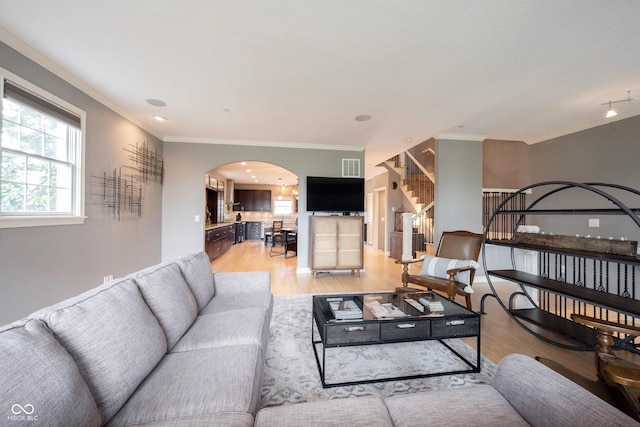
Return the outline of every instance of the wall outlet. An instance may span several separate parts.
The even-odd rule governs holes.
[[[104,276],[103,279],[103,284],[106,283],[107,283],[112,280],[113,280],[113,275],[107,275],[109,276]]]
[[[194,217],[196,223],[200,222],[200,215],[195,215],[195,219]]]
[[[593,219],[591,217],[588,221],[588,226],[592,228],[598,228],[599,226],[599,219],[597,218]]]

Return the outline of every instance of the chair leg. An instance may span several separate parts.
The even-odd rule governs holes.
[[[274,236],[273,238],[272,236],[272,244],[270,248],[270,256],[272,256],[285,255],[284,248],[284,243],[281,239],[277,238],[274,238],[278,236]],[[276,245],[279,245],[283,247],[283,251],[278,251],[274,252],[273,250]]]
[[[472,306],[471,297],[469,293],[465,294],[465,300],[467,308],[468,309],[472,311]]]

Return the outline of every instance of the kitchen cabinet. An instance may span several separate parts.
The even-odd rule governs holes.
[[[234,244],[235,238],[235,228],[234,224],[223,224],[225,225],[216,226],[205,230],[205,251],[209,257],[210,260],[214,260],[224,253]]]
[[[245,240],[261,240],[262,237],[261,234],[262,223],[258,221],[246,221],[246,231]]]
[[[234,202],[238,204],[233,207],[233,211],[250,211],[271,212],[271,190],[234,190]]]

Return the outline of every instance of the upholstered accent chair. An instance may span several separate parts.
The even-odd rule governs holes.
[[[477,262],[481,250],[483,238],[481,234],[465,231],[449,231],[443,232],[434,257],[426,255],[418,259],[395,262],[403,265],[402,280],[402,287],[395,288],[397,292],[416,291],[414,287],[409,287],[410,284],[445,293],[449,299],[453,300],[458,295],[464,296],[467,308],[471,310],[472,306],[470,294],[473,293],[472,285],[478,263]],[[423,262],[419,274],[409,274],[409,264]]]

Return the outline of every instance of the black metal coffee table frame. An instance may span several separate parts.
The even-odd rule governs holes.
[[[376,293],[322,295],[313,296],[311,340],[323,388],[382,382],[393,380],[404,380],[465,373],[476,373],[481,371],[480,330],[480,314],[472,311],[435,293],[435,299],[443,303],[444,311],[441,317],[427,316],[421,313],[404,301],[405,297],[417,300],[422,293],[409,294],[405,293],[382,292]],[[426,340],[437,340],[468,366],[469,369],[395,377],[332,383],[327,383],[325,375],[326,348],[352,346],[377,345]],[[327,300],[341,299],[353,299],[363,310],[363,320],[336,320],[329,308]],[[393,303],[409,315],[405,317],[378,320],[364,304],[365,296]],[[449,338],[476,337],[476,354],[475,363],[469,360],[444,341]],[[322,347],[321,356],[317,347]]]

